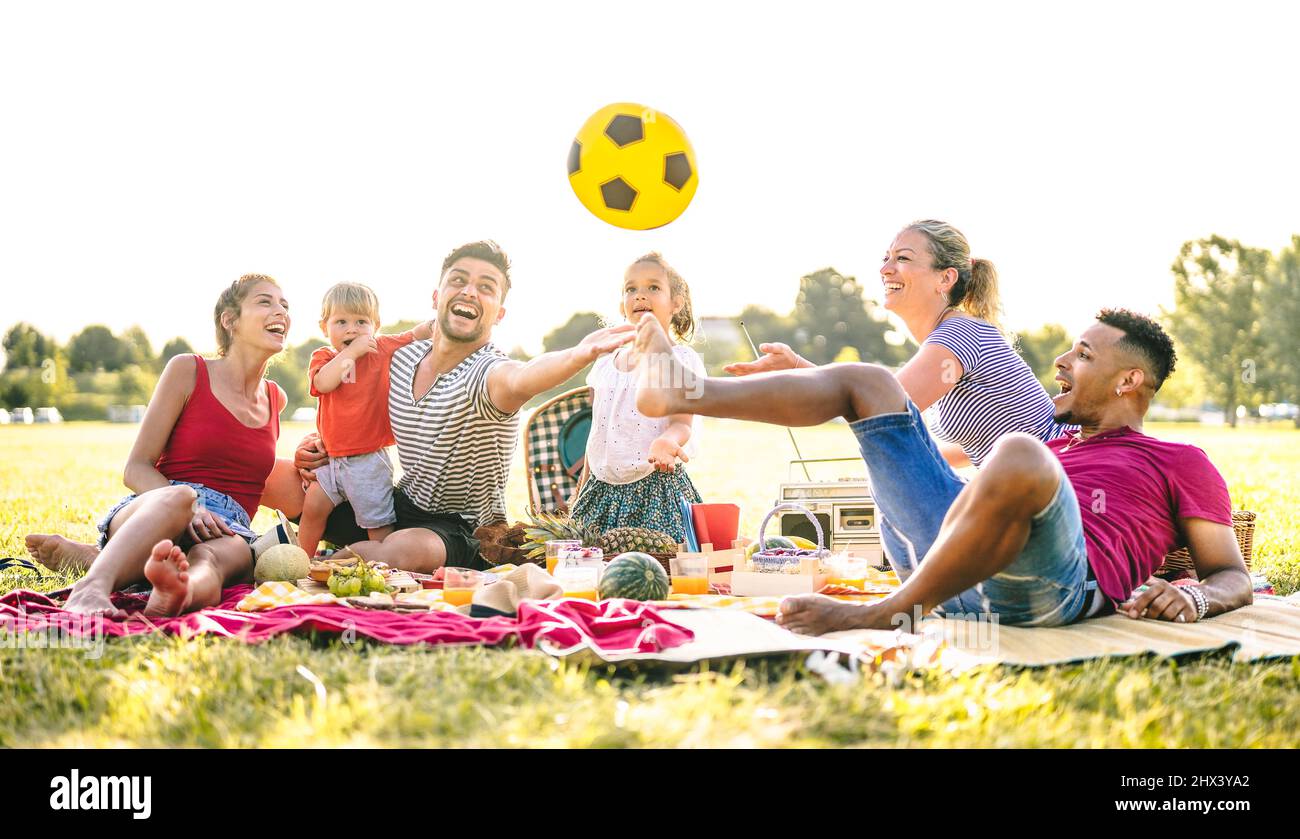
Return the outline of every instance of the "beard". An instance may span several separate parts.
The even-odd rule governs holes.
[[[439,313],[438,319],[439,330],[446,339],[461,343],[475,343],[481,340],[487,331],[487,327],[481,314],[468,332],[457,333],[452,328],[450,320],[450,308]]]

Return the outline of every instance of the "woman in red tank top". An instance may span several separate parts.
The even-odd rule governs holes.
[[[263,379],[270,359],[285,348],[290,321],[288,306],[276,281],[263,275],[245,275],[223,292],[213,313],[221,357],[211,361],[191,354],[172,357],[158,382],[124,472],[124,483],[135,492],[112,510],[102,526],[101,551],[71,591],[65,607],[72,612],[122,615],[110,601],[111,593],[146,578],[154,586],[145,614],[167,616],[218,604],[223,587],[249,579],[253,563],[249,523],[275,462],[275,447],[285,395],[278,385]]]

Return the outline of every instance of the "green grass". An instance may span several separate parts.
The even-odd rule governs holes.
[[[836,687],[807,675],[798,661],[771,661],[678,673],[627,674],[519,650],[402,648],[285,636],[255,647],[220,639],[147,637],[109,641],[98,659],[76,650],[26,650],[0,632],[0,746],[271,746],[310,745],[549,746],[748,746],[807,745],[990,747],[1014,746],[1121,747],[1291,746],[1300,723],[1300,660],[1241,666],[1213,658],[1182,664],[1146,659],[1034,670],[984,668],[958,676],[938,673],[867,677],[858,685]],[[97,517],[122,494],[120,473],[135,427],[79,424],[61,427],[0,428],[0,556],[23,556],[22,535],[50,530],[90,541]],[[1281,588],[1300,587],[1296,541],[1300,531],[1300,434],[1284,428],[1212,429],[1165,425],[1152,432],[1205,447],[1228,479],[1235,505],[1259,512],[1255,563]],[[780,429],[709,422],[691,475],[706,499],[741,503],[745,531],[752,533],[785,477],[789,443]],[[805,456],[853,455],[853,442],[843,425],[796,432]],[[52,590],[68,579],[35,584],[23,573],[2,573],[0,592],[21,586]],[[507,495],[512,513],[524,507],[522,472],[517,463]],[[304,427],[286,426],[280,449],[287,454]],[[323,702],[300,666],[324,683]]]

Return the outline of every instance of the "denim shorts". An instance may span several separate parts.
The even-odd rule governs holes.
[[[915,572],[935,541],[948,510],[967,484],[944,459],[917,408],[909,399],[907,413],[882,414],[855,421],[851,426],[867,466],[871,487],[878,509],[878,520],[887,557],[902,581]],[[1057,490],[1051,502],[1032,519],[1029,537],[1021,553],[1001,572],[943,603],[935,612],[951,617],[971,617],[993,613],[1008,625],[1053,626],[1067,624],[1079,617],[1097,583],[1089,578],[1086,546],[1077,497],[1060,467]]]
[[[181,485],[189,486],[196,490],[198,503],[222,520],[236,534],[251,544],[258,537],[251,529],[251,522],[246,511],[232,497],[200,484],[174,480],[169,482],[172,486]],[[108,541],[108,531],[113,517],[123,508],[137,498],[137,493],[125,497],[110,509],[98,525],[99,536],[98,547],[102,550]]]

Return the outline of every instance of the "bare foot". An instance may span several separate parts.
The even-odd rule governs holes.
[[[633,350],[633,357],[639,374],[636,407],[646,417],[661,417],[676,413],[689,413],[689,400],[693,394],[697,394],[700,384],[695,373],[680,363],[672,351],[672,345],[661,325],[651,313],[646,313],[639,324]]]
[[[109,593],[93,586],[83,579],[73,587],[64,605],[64,609],[70,612],[89,615],[102,614],[109,618],[120,619],[127,617],[126,613],[112,604]]]
[[[820,635],[831,631],[863,628],[864,606],[840,602],[821,595],[802,595],[788,598],[781,601],[776,621],[781,626],[795,633],[806,635]]]
[[[163,540],[155,545],[144,567],[144,575],[154,587],[144,611],[147,616],[175,616],[184,611],[189,602],[189,564],[183,552],[169,540]]]
[[[57,535],[32,534],[25,537],[27,550],[35,560],[52,571],[85,571],[98,555],[99,551],[96,547],[72,541]]]

